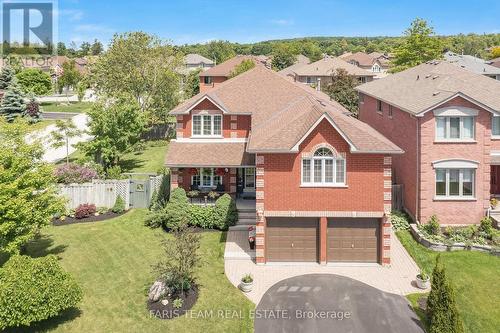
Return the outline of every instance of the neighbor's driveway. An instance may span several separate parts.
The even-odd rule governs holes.
[[[51,136],[51,132],[56,130],[56,124],[50,124],[42,130],[29,134],[26,139],[28,142],[32,142],[37,139],[41,140],[45,151],[43,158],[44,162],[54,163],[65,158],[66,158],[66,144],[62,147],[56,148],[52,147],[50,138]],[[82,113],[74,116],[71,119],[78,129],[82,131],[82,134],[69,140],[69,154],[73,153],[76,149],[74,145],[81,142],[89,141],[92,137],[85,132],[88,128],[87,123],[88,125],[89,118],[87,114]]]
[[[404,295],[423,291],[415,287],[415,278],[419,271],[418,267],[399,241],[394,233],[391,234],[391,267],[383,267],[377,264],[357,265],[328,265],[310,264],[280,265],[276,264],[256,265],[251,257],[255,254],[248,249],[248,231],[230,230],[227,235],[225,251],[225,274],[234,286],[238,286],[243,275],[250,273],[254,278],[254,286],[252,292],[246,294],[256,305],[260,302],[265,292],[279,281],[292,277],[308,274],[336,274],[357,280],[385,292],[400,295]]]
[[[342,276],[325,274],[310,274],[284,280],[274,285],[266,292],[257,307],[254,326],[256,333],[265,332],[284,332],[288,333],[299,332],[309,333],[318,332],[395,333],[424,333],[417,316],[411,309],[406,299],[402,296],[386,293],[360,282]]]

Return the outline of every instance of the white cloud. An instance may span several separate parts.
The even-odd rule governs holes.
[[[74,31],[78,32],[89,33],[113,33],[115,30],[106,26],[98,24],[81,24],[75,26]]]
[[[289,26],[294,24],[294,21],[290,19],[273,19],[269,21],[272,24],[280,26]]]
[[[78,21],[79,21],[83,18],[84,14],[85,13],[81,10],[75,9],[61,9],[57,10],[57,8],[54,12],[54,14],[61,19],[66,19],[71,22]]]

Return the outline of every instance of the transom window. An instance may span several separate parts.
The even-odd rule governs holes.
[[[222,136],[222,115],[193,115],[193,127],[192,132],[193,136]]]
[[[335,157],[332,151],[327,148],[320,148],[315,151],[312,158],[304,158],[302,161],[302,185],[309,186],[338,186],[345,185],[346,164],[344,159],[340,157]]]
[[[218,175],[215,174],[215,169],[213,168],[199,168],[197,174],[191,176],[191,184],[203,187],[214,187],[220,184],[222,184],[222,177]]]
[[[436,138],[443,140],[466,140],[474,138],[474,117],[470,116],[465,116],[461,117],[436,117]]]
[[[442,169],[436,169],[436,197],[474,197],[474,189],[475,169]]]

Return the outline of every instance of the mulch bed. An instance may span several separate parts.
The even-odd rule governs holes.
[[[97,215],[99,216],[92,215],[86,218],[80,219],[75,219],[77,218],[67,216],[64,221],[60,219],[53,219],[51,223],[55,226],[60,226],[79,223],[95,222],[108,220],[122,215],[126,213],[128,211],[126,211],[122,213],[115,213],[110,211],[103,214]]]
[[[183,299],[183,306],[179,309],[173,308],[173,300],[176,298],[168,298],[169,303],[166,305],[162,305],[161,301],[153,302],[147,301],[146,305],[151,317],[156,317],[160,319],[173,319],[185,315],[187,311],[191,309],[194,305],[198,299],[199,291],[197,286],[193,286],[187,293],[187,296],[177,297]]]

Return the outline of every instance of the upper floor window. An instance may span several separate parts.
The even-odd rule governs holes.
[[[377,73],[381,71],[381,69],[379,65],[377,64],[376,64],[372,66],[372,70],[373,72],[377,72]]]
[[[394,106],[390,105],[388,107],[388,117],[391,118],[393,117],[393,107]]]
[[[436,117],[436,138],[439,140],[469,140],[474,138],[474,117],[470,116],[466,116],[462,117]]]
[[[377,101],[377,112],[382,113],[382,101],[378,100]]]
[[[358,94],[358,99],[360,104],[363,104],[364,102],[364,93],[363,95],[360,91]]]
[[[313,77],[307,76],[306,79],[306,83],[309,84],[315,84],[316,82],[315,77]]]
[[[492,116],[492,124],[491,129],[492,127],[492,135],[495,136],[500,136],[500,116]]]
[[[212,84],[212,77],[210,76],[204,76],[204,84],[208,85],[211,84]]]
[[[222,136],[222,115],[193,115],[193,119],[192,134],[194,136]]]
[[[301,184],[307,186],[341,186],[345,185],[346,164],[344,159],[341,157],[336,157],[330,149],[326,148],[319,148],[311,158],[304,158],[302,161],[302,179]]]

